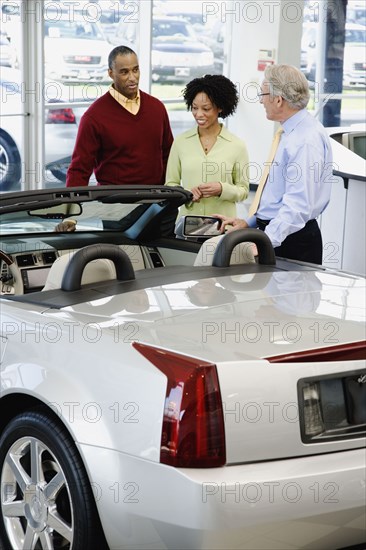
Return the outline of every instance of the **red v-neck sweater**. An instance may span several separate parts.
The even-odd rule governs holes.
[[[86,186],[93,171],[97,180],[100,185],[121,185],[125,184],[158,185],[164,185],[166,165],[173,138],[166,109],[162,102],[148,94],[140,91],[140,110],[135,116],[121,106],[108,92],[94,102],[81,118],[71,163],[68,169],[66,187]]]

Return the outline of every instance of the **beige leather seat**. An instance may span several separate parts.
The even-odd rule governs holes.
[[[220,235],[204,241],[198,253],[193,266],[208,266],[212,265],[212,262],[216,248],[218,244],[225,235]],[[231,256],[230,265],[247,264],[256,263],[255,257],[253,251],[253,243],[249,242],[246,242],[237,244],[234,249]]]
[[[116,273],[114,265],[111,260],[103,259],[96,259],[87,264],[83,272],[81,284],[83,285],[96,282],[116,279]],[[64,254],[57,258],[52,265],[45,285],[42,291],[61,288],[62,279],[69,262],[76,252],[75,250],[73,252]]]

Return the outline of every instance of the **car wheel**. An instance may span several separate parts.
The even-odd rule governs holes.
[[[10,137],[0,133],[0,191],[5,191],[12,187],[14,187],[19,183],[21,175],[21,161],[18,149],[14,142]]]
[[[101,529],[91,488],[83,465],[73,442],[66,430],[44,412],[31,411],[23,413],[11,420],[5,429],[0,440],[1,506],[0,527],[0,540],[6,549],[18,550],[31,548],[35,550],[55,549],[70,550],[100,549],[105,547],[101,540]]]

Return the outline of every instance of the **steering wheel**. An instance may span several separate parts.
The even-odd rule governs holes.
[[[4,296],[9,295],[19,295],[24,294],[24,287],[20,269],[10,256],[4,252],[5,251],[0,250],[0,262],[4,262],[8,267],[12,278],[12,282],[11,284],[6,281],[1,281],[0,291],[0,295]]]

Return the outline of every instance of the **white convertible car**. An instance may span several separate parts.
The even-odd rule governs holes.
[[[275,257],[267,236],[259,230],[236,231],[205,240],[198,219],[186,218],[181,239],[169,236],[176,209],[192,197],[181,188],[127,186],[44,190],[3,194],[0,207],[1,311],[1,375],[0,458],[1,492],[0,546],[6,550],[235,549],[318,549],[365,548],[365,443],[366,421],[365,280],[359,276]],[[259,254],[253,256],[253,241]]]

